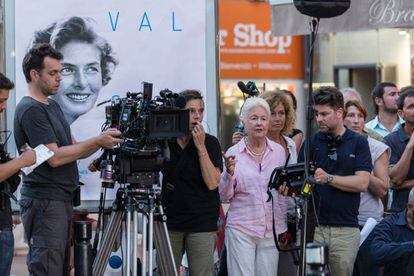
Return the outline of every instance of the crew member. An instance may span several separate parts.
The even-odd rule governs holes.
[[[31,149],[26,150],[18,157],[10,161],[6,159],[7,154],[4,148],[5,142],[0,143],[0,225],[0,275],[10,275],[13,257],[14,243],[14,238],[12,230],[13,226],[12,219],[12,214],[10,198],[10,193],[13,193],[17,189],[17,185],[20,183],[20,179],[16,173],[23,167],[29,166],[35,163],[36,159],[35,152]],[[14,88],[14,84],[7,77],[0,73],[0,113],[4,112],[7,106],[7,102],[9,95],[9,91]]]
[[[204,115],[204,103],[200,92],[195,90],[186,90],[180,93],[186,100],[185,108],[190,110],[190,134],[176,139],[169,144],[170,150],[170,161],[166,163],[163,169],[163,181],[162,198],[167,218],[167,224],[175,261],[178,269],[185,251],[186,251],[191,275],[210,276],[214,275],[214,264],[213,255],[216,244],[216,234],[220,203],[218,189],[223,164],[219,141],[214,137],[206,133],[201,123]]]
[[[320,225],[316,227],[314,241],[321,243],[326,243],[329,247],[329,264],[333,275],[352,275],[354,263],[358,250],[360,238],[358,219],[358,212],[361,192],[366,192],[368,187],[372,165],[370,151],[367,139],[363,136],[344,127],[344,104],[342,94],[334,87],[320,87],[314,94],[316,117],[319,131],[312,136],[310,143],[310,160],[316,162],[317,168],[313,177],[321,184],[315,186],[315,213],[318,218]],[[299,157],[299,162],[304,162],[304,146]]]
[[[28,85],[29,95],[23,98],[16,107],[14,123],[14,133],[17,147],[19,148],[26,143],[33,148],[40,144],[44,145],[54,152],[54,156],[38,167],[30,174],[23,177],[20,203],[22,220],[26,237],[29,244],[29,253],[27,258],[28,270],[31,275],[69,275],[70,241],[70,235],[72,212],[72,194],[78,185],[78,173],[76,160],[86,157],[101,148],[111,148],[122,140],[116,137],[121,134],[118,130],[111,129],[95,137],[80,143],[74,143],[71,135],[70,128],[59,105],[53,100],[48,97],[57,93],[61,79],[61,64],[62,54],[48,44],[39,44],[30,49],[23,59],[23,71]]]

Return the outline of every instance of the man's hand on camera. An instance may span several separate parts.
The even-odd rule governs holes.
[[[242,132],[237,132],[239,131],[235,132],[234,132],[232,136],[232,143],[235,144],[239,142],[239,141],[243,139],[244,135]]]
[[[119,130],[111,128],[101,133],[98,137],[98,145],[103,148],[107,149],[111,149],[117,144],[122,142],[123,140],[119,138],[122,134]]]
[[[197,124],[192,131],[192,135],[194,143],[194,144],[199,151],[203,151],[202,150],[206,151],[204,141],[205,143],[205,137],[206,135],[203,127],[201,123],[197,123]]]
[[[31,148],[26,148],[21,154],[18,158],[22,163],[22,167],[27,167],[32,165],[36,163],[36,155],[35,151]]]

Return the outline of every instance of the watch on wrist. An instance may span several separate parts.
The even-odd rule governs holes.
[[[327,174],[327,184],[332,184],[333,180],[333,175],[329,174]]]

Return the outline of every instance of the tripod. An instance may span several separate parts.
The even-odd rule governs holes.
[[[117,194],[116,199],[113,205],[113,212],[106,230],[103,236],[102,242],[95,259],[93,263],[92,271],[94,276],[101,276],[104,274],[110,254],[114,246],[116,239],[121,231],[124,216],[126,220],[127,241],[126,242],[126,263],[124,267],[127,271],[127,275],[137,275],[138,267],[138,245],[137,241],[138,225],[138,213],[142,213],[142,258],[141,275],[146,276],[148,267],[148,275],[152,276],[153,258],[153,245],[154,241],[157,252],[157,263],[161,275],[173,275],[178,276],[166,225],[166,220],[160,200],[160,191],[152,189],[144,188],[134,189],[129,186],[127,189],[119,188]],[[148,262],[147,259],[147,244],[148,246]],[[131,246],[132,248],[132,262],[131,259]]]

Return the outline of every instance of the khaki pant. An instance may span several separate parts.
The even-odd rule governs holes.
[[[318,243],[326,243],[329,247],[329,266],[331,271],[331,275],[336,276],[348,276],[352,275],[355,260],[358,252],[360,239],[360,230],[356,227],[343,227],[322,226],[316,227],[315,232],[314,241]]]
[[[217,239],[216,232],[202,232],[194,233],[173,231],[169,230],[169,235],[173,253],[175,262],[179,270],[184,252],[187,254],[190,275],[205,276],[214,276],[214,252],[216,248],[216,241]]]

